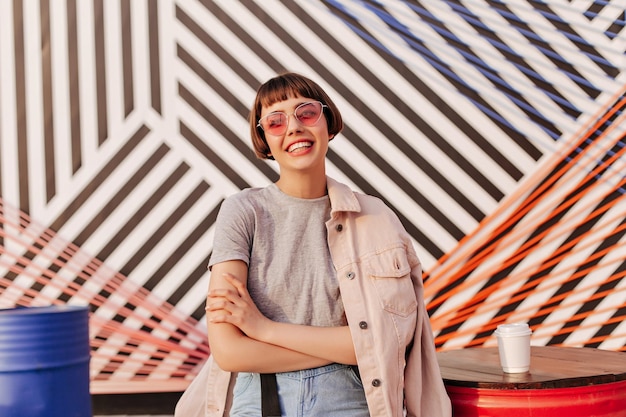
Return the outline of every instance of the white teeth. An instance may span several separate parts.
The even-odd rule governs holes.
[[[301,148],[308,147],[312,146],[311,142],[305,141],[301,142],[298,142],[293,144],[288,148],[288,152],[292,152],[296,150]]]

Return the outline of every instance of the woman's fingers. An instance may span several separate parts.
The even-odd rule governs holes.
[[[242,332],[254,338],[254,332],[261,328],[261,325],[268,320],[258,309],[251,297],[244,283],[231,274],[225,273],[221,275],[225,281],[233,287],[214,289],[210,291],[207,301],[207,306],[208,318],[211,322],[218,323],[229,323],[234,325],[239,328]]]
[[[240,297],[238,293],[232,290],[228,289],[214,289],[209,291],[208,296],[210,298],[222,298],[227,299],[230,301],[234,300]]]
[[[228,323],[235,324],[239,321],[236,316],[238,309],[236,305],[232,303],[222,299],[214,302],[210,302],[206,308],[208,318],[211,322],[218,323]]]
[[[223,310],[228,308],[228,306],[233,304],[221,298],[217,298],[216,301],[209,301],[207,304],[206,310],[209,311]]]
[[[247,291],[247,290],[243,283],[233,275],[229,273],[225,273],[222,275],[226,280],[228,282],[234,286],[240,296],[248,292]]]

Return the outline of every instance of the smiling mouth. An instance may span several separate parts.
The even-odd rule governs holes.
[[[312,147],[312,142],[308,141],[301,141],[293,144],[289,146],[290,147],[286,150],[290,153],[291,153],[304,148],[308,148]]]

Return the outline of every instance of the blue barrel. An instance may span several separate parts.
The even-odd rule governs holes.
[[[0,417],[91,417],[92,413],[89,383],[89,364],[90,354],[88,321],[90,316],[87,307],[69,306],[49,306],[0,309]]]

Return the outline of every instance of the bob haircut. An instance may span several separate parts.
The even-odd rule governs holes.
[[[262,108],[270,106],[277,102],[286,100],[292,97],[300,96],[321,102],[327,106],[324,110],[329,135],[331,139],[343,130],[343,120],[337,107],[321,87],[313,81],[297,73],[285,72],[267,81],[259,87],[254,103],[249,116],[249,122],[253,148],[256,155],[259,159],[275,159],[269,155],[270,150],[265,137],[265,132],[257,125],[261,115]]]

